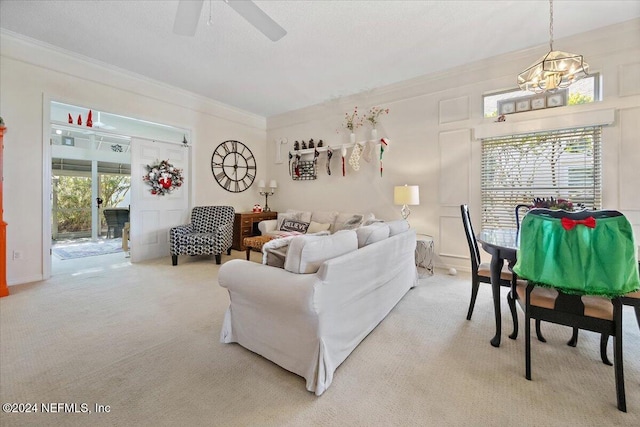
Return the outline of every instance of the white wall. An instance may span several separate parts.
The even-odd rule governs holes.
[[[539,47],[509,54],[353,96],[270,118],[267,122],[267,160],[271,177],[278,180],[280,187],[270,203],[274,209],[298,208],[362,212],[371,211],[383,218],[400,218],[399,207],[393,205],[393,185],[419,184],[421,205],[412,207],[410,222],[418,231],[435,236],[436,266],[470,270],[469,253],[461,224],[459,204],[469,203],[474,223],[479,230],[481,213],[480,184],[480,141],[474,138],[474,127],[495,121],[482,117],[482,94],[515,88],[516,75],[546,52],[549,46]],[[535,111],[507,116],[507,123],[528,120],[540,121],[540,131],[548,121],[559,116],[598,110],[615,110],[615,122],[603,130],[603,201],[606,208],[622,210],[635,226],[636,236],[640,235],[640,151],[640,19],[555,42],[556,47],[583,54],[594,72],[600,72],[604,78],[603,101],[592,104]],[[377,134],[391,138],[391,146],[384,156],[384,177],[379,177],[377,161],[370,165],[363,162],[360,172],[348,170],[346,178],[339,173],[339,153],[334,153],[334,172],[330,177],[324,172],[325,156],[320,156],[318,180],[312,181],[292,181],[287,172],[287,151],[293,148],[293,140],[323,139],[333,145],[347,142],[347,135],[341,124],[345,112],[351,112],[356,104],[361,112],[376,104],[390,110],[390,114],[382,117]],[[283,146],[284,164],[274,164],[276,140],[286,137],[290,144]],[[360,129],[358,140],[366,139],[369,131]]]
[[[292,208],[371,212],[382,218],[400,218],[399,207],[392,205],[393,185],[420,184],[421,205],[412,207],[411,226],[436,238],[437,265],[469,269],[468,252],[459,217],[459,203],[470,203],[474,222],[480,224],[480,142],[473,139],[473,127],[492,120],[482,118],[482,93],[515,88],[515,75],[547,51],[547,46],[540,46],[370,91],[366,93],[266,119],[142,78],[1,32],[0,51],[0,113],[6,121],[4,173],[5,183],[4,218],[7,223],[8,284],[24,283],[42,278],[43,136],[43,97],[192,130],[192,204],[231,204],[240,212],[265,201],[252,189],[236,195],[222,190],[211,176],[210,157],[216,145],[229,138],[247,143],[258,160],[257,179],[278,179],[279,188],[269,201],[273,210]],[[604,207],[625,211],[640,235],[640,152],[640,19],[558,41],[556,47],[584,54],[592,69],[604,76],[604,100],[600,103],[510,115],[508,122],[607,108],[616,110],[616,121],[603,132],[604,186]],[[332,145],[347,142],[347,135],[340,127],[345,112],[350,112],[356,104],[361,111],[375,104],[391,109],[390,115],[383,116],[377,132],[393,141],[384,156],[385,174],[380,178],[377,164],[362,163],[360,172],[349,170],[343,179],[339,171],[339,152],[334,153],[332,176],[326,176],[322,155],[317,181],[292,181],[287,172],[287,152],[295,140],[322,139]],[[275,140],[287,137],[282,164],[275,164]],[[23,260],[10,260],[12,251],[23,250]],[[368,130],[360,128],[358,140],[366,139]]]
[[[162,84],[48,47],[3,31],[0,35],[0,115],[4,118],[7,128],[4,140],[4,219],[7,223],[7,281],[10,285],[40,280],[43,272],[43,139],[48,137],[49,129],[43,129],[43,103],[48,99],[189,129],[192,136],[192,205],[213,204],[229,204],[240,210],[248,210],[261,199],[254,190],[236,194],[225,191],[214,180],[210,168],[211,154],[217,145],[227,139],[236,139],[248,145],[257,159],[259,178],[265,178],[265,119]],[[13,250],[23,251],[24,259],[12,260]]]

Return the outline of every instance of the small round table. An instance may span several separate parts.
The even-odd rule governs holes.
[[[418,233],[417,236],[417,241],[415,253],[415,261],[419,271],[420,278],[434,274],[433,260],[434,248],[434,241],[432,236]]]
[[[246,259],[250,261],[250,253],[252,249],[256,251],[261,251],[264,244],[274,238],[270,236],[252,236],[250,237],[244,237],[243,243],[246,248]]]

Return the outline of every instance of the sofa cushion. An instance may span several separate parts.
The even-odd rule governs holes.
[[[389,237],[399,234],[408,230],[409,230],[410,226],[407,220],[402,219],[402,220],[389,221],[385,223],[389,226]]]
[[[338,215],[338,211],[315,211],[311,213],[311,221],[313,222],[325,224],[326,223],[330,224],[330,225],[334,223],[336,218]]]
[[[375,223],[371,225],[363,226],[355,230],[357,235],[358,241],[358,249],[368,245],[385,239],[389,237],[389,226],[382,222],[378,223]]]
[[[322,231],[327,231],[330,229],[331,223],[324,223],[316,222],[312,220],[307,230],[307,233],[310,234],[316,233]]]
[[[280,230],[283,231],[291,231],[298,232],[303,234],[306,233],[309,227],[310,223],[308,222],[285,218],[282,223]]]
[[[312,273],[316,273],[322,264],[327,260],[340,256],[358,249],[358,239],[355,231],[351,230],[347,231],[341,231],[329,236],[296,236],[290,240],[284,265],[285,270],[295,273],[307,274]]]

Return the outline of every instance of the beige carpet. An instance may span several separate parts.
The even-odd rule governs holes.
[[[543,323],[548,343],[533,342],[533,382],[524,379],[524,341],[522,335],[515,342],[503,335],[503,345],[497,349],[488,344],[494,332],[490,287],[482,286],[472,322],[465,319],[470,290],[468,276],[452,277],[439,272],[422,280],[337,370],[332,385],[320,398],[305,390],[305,380],[236,345],[220,344],[218,337],[229,295],[216,282],[218,268],[209,257],[181,257],[179,266],[172,268],[169,258],[133,266],[122,260],[108,267],[71,271],[45,282],[11,287],[11,296],[0,300],[0,402],[68,402],[109,405],[111,412],[99,414],[0,414],[1,426],[28,425],[50,426],[77,425],[157,426],[161,425],[272,426],[511,426],[515,425],[566,426],[640,425],[640,333],[631,309],[625,308],[625,368],[628,414],[616,410],[613,368],[599,362],[598,335],[582,331],[577,349],[565,345],[570,329]],[[509,330],[510,315],[503,299],[503,321]],[[242,258],[244,253],[233,251],[232,256]]]

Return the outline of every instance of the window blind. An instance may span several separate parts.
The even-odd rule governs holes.
[[[482,140],[481,188],[482,196],[482,227],[486,229],[507,228],[515,228],[515,205],[520,204],[531,204],[535,197],[550,197],[566,199],[575,204],[582,204],[589,209],[601,209],[601,126],[570,129],[488,138]]]

